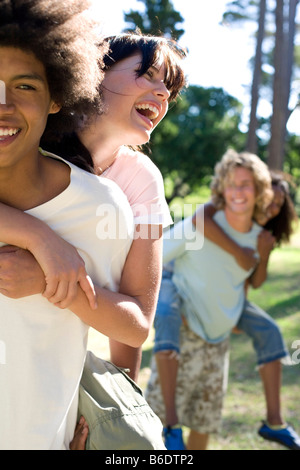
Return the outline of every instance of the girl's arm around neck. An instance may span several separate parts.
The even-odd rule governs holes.
[[[275,245],[276,240],[268,230],[262,230],[258,236],[257,245],[257,250],[259,254],[260,258],[259,262],[256,268],[250,277],[249,282],[253,288],[258,288],[264,283],[267,278],[267,268],[270,254]]]
[[[209,202],[204,205],[204,236],[212,242],[231,255],[235,258],[237,263],[244,269],[248,271],[256,265],[256,260],[254,256],[254,250],[249,248],[240,246],[224,232],[222,228],[213,220],[213,217],[217,211],[211,202]],[[203,231],[203,228],[197,226],[197,211],[193,217],[193,223],[197,229]]]

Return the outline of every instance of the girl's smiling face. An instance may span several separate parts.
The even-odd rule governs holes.
[[[273,199],[271,203],[267,208],[264,215],[261,215],[257,220],[258,223],[263,226],[269,221],[275,217],[279,214],[285,201],[285,195],[284,190],[278,185],[274,184],[272,185],[273,195],[274,193]]]
[[[276,185],[272,185],[272,187],[274,195],[273,199],[271,203],[268,207],[267,210],[267,215],[266,213],[268,220],[269,220],[275,217],[279,214],[284,203],[285,197],[284,191],[280,187]]]
[[[170,94],[164,82],[165,76],[165,65],[163,60],[161,60],[147,70],[142,76],[138,77],[138,72],[141,66],[142,55],[138,53],[120,61],[114,65],[105,73],[105,77],[102,84],[102,90],[105,109],[103,119],[100,116],[101,127],[104,125],[108,133],[113,133],[118,136],[123,144],[132,145],[141,145],[149,141],[151,133],[168,111],[168,101]]]

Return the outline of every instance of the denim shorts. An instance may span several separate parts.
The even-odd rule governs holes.
[[[180,353],[180,327],[182,323],[181,314],[180,312],[181,300],[176,287],[172,280],[172,272],[163,269],[162,280],[159,295],[156,313],[154,321],[155,334],[153,351],[155,353],[159,351],[170,350]]]
[[[256,305],[246,300],[244,306],[240,319],[237,325],[237,327],[245,332],[251,339],[257,355],[257,364],[260,365],[289,356],[289,354],[283,339],[280,329],[274,320],[264,311]]]
[[[278,325],[269,315],[256,305],[246,300],[237,327],[245,332],[251,338],[257,357],[257,364],[261,365],[281,358],[290,357]],[[172,280],[172,272],[164,270],[163,273],[157,308],[154,323],[155,330],[154,347],[154,353],[165,350],[173,350],[180,354],[180,336],[179,332],[182,321],[180,310],[181,304],[180,297],[176,288]]]

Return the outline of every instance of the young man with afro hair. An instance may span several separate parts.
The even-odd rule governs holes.
[[[146,338],[149,332],[138,302],[131,297],[117,293],[122,271],[129,283],[134,283],[136,274],[131,268],[130,256],[133,228],[132,212],[124,194],[114,183],[86,172],[57,156],[43,151],[40,147],[40,140],[45,130],[57,138],[64,133],[75,129],[80,115],[88,117],[99,108],[98,93],[101,76],[99,65],[104,51],[97,43],[94,24],[86,13],[87,3],[81,0],[14,0],[0,0],[0,201],[44,221],[63,238],[77,248],[94,282],[98,303],[91,306],[82,286],[70,308],[60,309],[41,294],[46,286],[37,286],[36,291],[24,298],[10,298],[0,293],[0,410],[2,421],[0,433],[0,448],[11,450],[49,450],[68,449],[74,434],[77,416],[78,389],[86,352],[88,325],[116,340],[138,348]],[[28,228],[24,223],[12,243],[28,250],[23,256],[31,256],[29,247],[23,246]],[[1,246],[8,242],[2,238]]]

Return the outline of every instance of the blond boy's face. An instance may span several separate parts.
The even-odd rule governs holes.
[[[58,112],[60,108],[51,100],[45,70],[43,64],[32,54],[17,48],[11,47],[0,47],[0,76],[1,90],[0,113],[0,168],[13,165],[20,162],[24,158],[36,154],[40,140],[45,128],[47,120],[49,114]]]
[[[253,175],[251,171],[245,168],[241,167],[236,167],[228,178],[225,184],[224,192],[224,196],[226,207],[236,214],[241,214],[248,213],[252,216],[254,210],[256,199],[256,191],[254,179]]]

